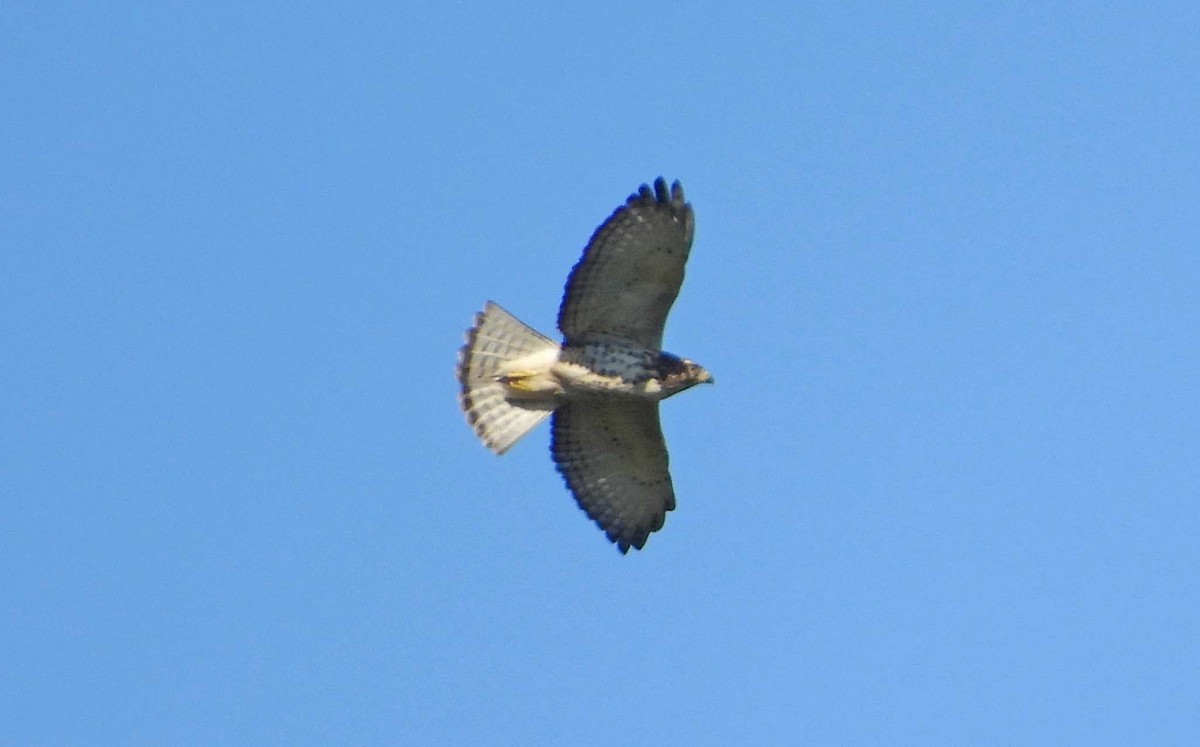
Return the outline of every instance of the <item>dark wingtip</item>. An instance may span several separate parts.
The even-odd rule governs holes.
[[[605,531],[608,538],[614,543],[621,554],[626,555],[631,548],[639,551],[643,549],[648,539],[651,532],[661,528],[661,522],[656,529],[636,532],[632,537],[624,534],[619,534],[614,531]]]
[[[669,188],[664,177],[659,176],[654,180],[652,188],[649,184],[642,184],[635,193],[628,198],[627,203],[631,204],[641,202],[655,202],[666,205],[670,204],[682,206],[687,203],[680,180],[672,181]]]
[[[657,201],[661,203],[669,202],[671,198],[665,179],[660,176],[654,182],[654,190]]]
[[[607,524],[602,517],[591,517],[604,532],[608,540],[613,543],[622,555],[627,555],[630,549],[642,550],[652,532],[662,527],[662,522],[652,529],[631,530],[619,522],[612,524]]]

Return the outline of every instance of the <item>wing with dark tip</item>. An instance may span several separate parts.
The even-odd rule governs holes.
[[[694,215],[678,181],[669,188],[660,176],[652,188],[644,184],[594,232],[582,256],[569,275],[559,315],[558,325],[568,344],[594,336],[607,336],[630,340],[649,348],[660,349],[666,317],[680,289],[694,231]]]
[[[661,431],[657,402],[614,397],[572,401],[561,406],[554,412],[551,449],[555,463],[580,506],[624,553],[631,547],[642,549],[650,533],[662,529],[666,512],[675,508],[673,487],[668,468],[668,455]]]

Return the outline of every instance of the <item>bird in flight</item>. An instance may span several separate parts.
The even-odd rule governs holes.
[[[459,402],[480,441],[500,455],[544,419],[553,414],[551,451],[556,466],[580,506],[622,553],[643,547],[650,533],[662,529],[666,512],[675,509],[675,499],[659,417],[659,401],[700,383],[711,383],[713,378],[701,365],[660,350],[666,317],[681,287],[694,232],[694,215],[678,180],[669,187],[661,176],[652,187],[644,184],[595,231],[568,277],[558,316],[561,345],[529,327],[490,300],[476,316],[458,358]]]

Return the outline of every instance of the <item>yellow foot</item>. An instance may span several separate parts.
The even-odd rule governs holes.
[[[498,380],[511,390],[518,392],[533,392],[537,390],[536,384],[534,380],[536,373],[529,371],[515,371],[498,377]]]

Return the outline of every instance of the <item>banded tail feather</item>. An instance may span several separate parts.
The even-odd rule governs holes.
[[[509,396],[517,387],[510,381],[514,373],[524,375],[537,373],[539,369],[547,368],[557,359],[559,345],[514,317],[494,302],[488,301],[481,312],[476,314],[472,328],[467,332],[465,345],[461,348],[456,373],[460,386],[459,401],[469,423],[484,445],[499,455],[504,453],[522,437],[552,413],[556,404],[553,400],[538,397],[514,398]]]

